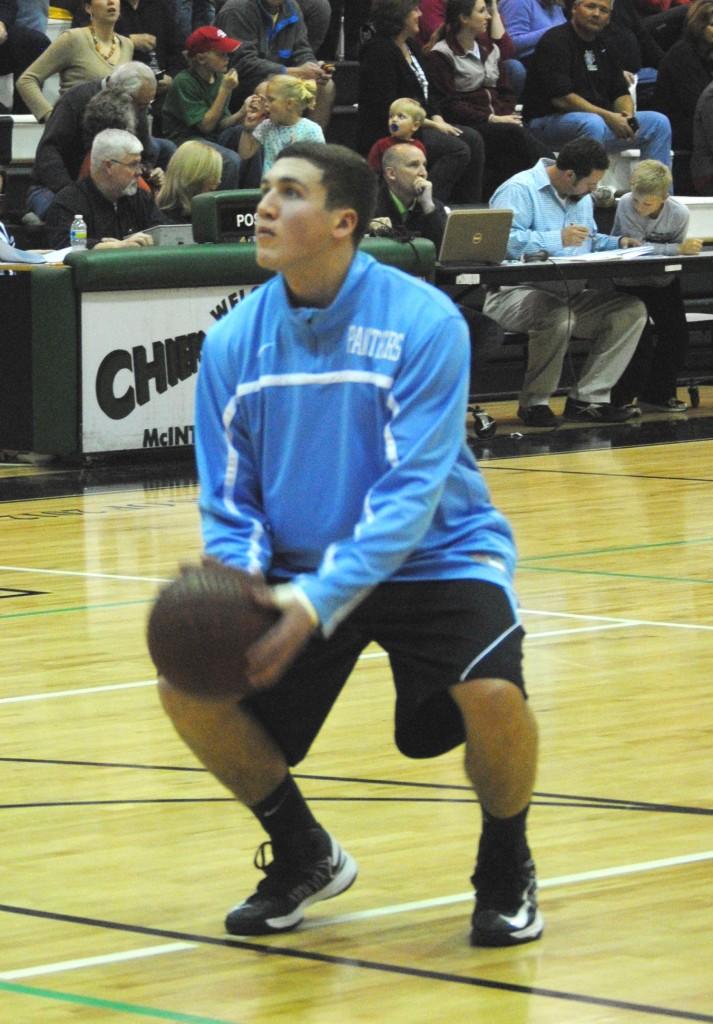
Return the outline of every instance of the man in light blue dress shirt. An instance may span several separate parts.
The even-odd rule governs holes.
[[[639,300],[611,292],[586,288],[586,281],[553,279],[489,289],[483,311],[508,331],[529,334],[528,361],[519,401],[518,417],[528,426],[552,427],[558,423],[548,401],[558,386],[565,353],[572,335],[589,340],[589,352],[577,382],[572,386],[563,411],[565,419],[593,422],[622,422],[638,414],[634,406],[615,407],[610,402],[610,391],[628,364],[646,321],[646,308]],[[542,159],[531,168],[512,176],[494,192],[489,206],[514,210],[507,257],[516,260],[528,255],[564,256],[638,245],[638,240],[599,233],[594,219],[591,195],[608,167],[608,157],[602,146],[592,138],[582,137],[564,145],[556,160]]]

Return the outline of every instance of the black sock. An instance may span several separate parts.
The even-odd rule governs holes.
[[[279,846],[284,846],[287,837],[321,827],[312,814],[292,776],[288,773],[280,784],[265,798],[257,804],[250,808],[272,841]]]
[[[478,851],[475,873],[472,880],[477,889],[484,885],[489,887],[495,884],[507,883],[509,879],[518,877],[522,864],[531,857],[526,835],[526,822],[529,804],[520,813],[508,818],[496,818],[482,806],[482,831]]]
[[[510,853],[518,859],[526,859],[529,855],[529,849],[526,838],[526,821],[529,809],[529,803],[522,811],[509,818],[498,818],[492,815],[483,807],[482,812],[482,834],[481,843],[498,849],[500,853]]]

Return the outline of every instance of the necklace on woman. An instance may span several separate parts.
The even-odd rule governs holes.
[[[106,46],[108,44],[101,44],[96,35],[93,26],[90,25],[89,27],[95,50],[102,59],[109,63],[114,54],[117,49],[119,42],[118,36],[113,33],[111,44],[107,53],[102,52],[102,45]]]

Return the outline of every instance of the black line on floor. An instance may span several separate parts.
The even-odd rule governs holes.
[[[45,808],[183,804],[234,803],[233,797],[162,797],[138,798],[48,801],[0,804],[0,811]],[[627,804],[618,801],[614,803],[600,802],[594,805],[585,798],[566,800],[541,800],[533,797],[531,807],[548,807],[609,810],[654,813],[687,814],[713,817],[713,809],[692,808],[663,805],[641,805],[634,802]],[[358,796],[323,796],[309,794],[308,803],[356,803],[439,804],[443,805],[460,804],[478,805],[476,796],[459,798],[450,797]]]
[[[0,912],[15,914],[44,919],[206,945],[212,945],[265,955],[310,961],[324,964],[468,986],[595,1006],[605,1007],[652,1015],[664,1016],[680,1020],[696,1021],[713,1024],[712,1015],[647,1004],[526,985],[405,966],[383,962],[270,945],[249,941],[230,939],[146,926],[136,925],[68,914],[0,904]]]
[[[648,802],[615,798],[534,791],[533,796],[533,806],[601,807],[614,810],[619,809],[708,816],[713,814],[713,808]],[[138,763],[105,762],[63,759],[0,756],[0,762],[131,769],[139,770],[189,772],[208,775],[207,769],[197,766],[150,765]],[[379,785],[396,787],[437,789],[470,793],[472,787],[462,784],[452,784],[314,774],[293,773],[296,779],[323,782],[340,782],[364,785]],[[310,800],[334,801],[383,800],[399,800],[400,798],[382,798],[310,796]],[[185,798],[185,802],[220,801],[233,800],[229,798]],[[43,804],[38,803],[23,805],[0,805],[0,809],[18,806],[53,806],[53,803]],[[170,798],[165,798],[165,802],[181,802]],[[137,804],[141,800],[119,801]],[[455,801],[437,801],[438,802],[471,802],[471,800]],[[143,802],[162,802],[158,799]],[[409,802],[409,797],[402,802]]]

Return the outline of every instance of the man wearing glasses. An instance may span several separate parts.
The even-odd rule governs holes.
[[[106,129],[96,136],[92,145],[90,161],[90,176],[64,187],[57,195],[48,210],[46,220],[50,245],[57,249],[69,246],[70,227],[75,215],[82,214],[87,226],[87,247],[100,249],[113,248],[130,248],[154,244],[152,237],[144,233],[147,228],[166,221],[154,201],[151,192],[138,186],[142,171],[142,145],[138,138],[126,131],[118,129]]]

